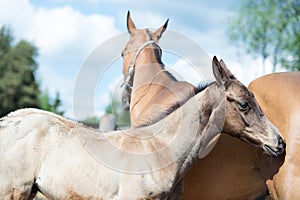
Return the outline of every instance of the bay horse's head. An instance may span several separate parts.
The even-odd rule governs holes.
[[[267,119],[254,97],[253,93],[246,87],[234,77],[234,76],[228,69],[225,64],[221,59],[220,63],[215,56],[213,59],[213,70],[216,80],[218,87],[222,87],[225,92],[226,104],[225,119],[225,123],[223,128],[223,132],[239,138],[248,143],[252,144],[256,146],[264,149],[269,155],[276,156],[284,151],[285,147],[285,143],[278,129]]]
[[[125,109],[129,108],[130,101],[131,89],[133,82],[133,78],[134,70],[135,66],[138,62],[143,64],[143,62],[145,55],[156,63],[160,63],[161,56],[162,52],[160,48],[157,43],[163,33],[166,29],[168,24],[168,20],[159,28],[155,31],[151,31],[148,29],[137,29],[132,19],[128,10],[127,19],[127,28],[130,35],[130,38],[122,52],[123,63],[123,67],[124,83],[125,87],[122,96],[122,101]],[[144,63],[145,65],[150,63]]]

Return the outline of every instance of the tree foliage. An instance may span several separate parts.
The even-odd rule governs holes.
[[[275,70],[277,65],[284,67],[291,70],[300,70],[300,0],[287,0],[283,1],[279,0],[242,0],[240,5],[237,11],[237,15],[231,20],[228,30],[231,41],[235,42],[240,48],[244,49],[249,53],[260,56],[265,61],[268,57],[273,62],[273,70]]]
[[[122,102],[118,100],[113,96],[111,94],[111,104],[107,105],[105,109],[105,114],[114,114],[116,118],[116,122],[117,126],[130,126],[130,116],[129,111],[126,111],[123,109]]]
[[[64,114],[64,111],[60,110],[61,103],[62,103],[60,99],[59,93],[57,91],[55,98],[51,98],[47,90],[43,91],[42,90],[40,94],[39,95],[39,101],[40,107],[41,109],[49,111],[57,114],[62,115]]]
[[[12,35],[10,31],[7,27],[2,27],[0,30],[0,116],[6,115],[8,113],[17,109],[29,107],[33,107],[38,108],[49,110],[55,112],[60,105],[59,95],[56,99],[52,104],[48,95],[40,91],[39,85],[35,77],[35,72],[37,68],[36,58],[38,54],[37,49],[34,45],[24,40],[14,43]],[[48,102],[46,102],[46,97],[48,98]],[[49,107],[52,109],[45,109]]]
[[[93,117],[89,117],[85,119],[82,121],[83,123],[92,124],[96,124],[98,127],[100,120],[98,117],[94,116]]]
[[[89,117],[79,122],[82,123],[87,126],[90,127],[97,129],[99,128],[99,124],[100,120],[99,117],[93,116],[94,117]]]

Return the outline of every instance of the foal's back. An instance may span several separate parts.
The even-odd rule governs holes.
[[[52,113],[36,109],[23,109],[12,113],[0,120],[0,156],[1,160],[0,165],[0,199],[28,199],[33,187],[37,186],[41,192],[50,199],[84,199],[84,197],[98,197],[102,196],[107,199],[117,184],[113,182],[115,173],[109,174],[107,168],[102,166],[94,159],[90,155],[83,147],[82,141],[76,132],[76,129],[82,127],[88,135],[91,130],[83,127],[77,123],[63,118]],[[95,181],[100,175],[102,179],[107,179],[106,184],[107,191],[103,191],[103,182]]]

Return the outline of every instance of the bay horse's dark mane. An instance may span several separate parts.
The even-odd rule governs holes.
[[[176,110],[180,107],[191,98],[195,96],[197,94],[203,91],[208,87],[214,83],[216,82],[214,81],[203,81],[199,83],[197,87],[195,87],[195,91],[194,95],[193,95],[189,98],[184,101],[180,102],[177,102],[169,108],[169,109],[162,113],[151,121],[152,122],[147,122],[137,127],[142,127],[147,126],[159,121],[164,118],[171,113]]]

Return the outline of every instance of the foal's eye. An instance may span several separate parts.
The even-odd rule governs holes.
[[[239,109],[242,111],[247,111],[251,108],[250,107],[247,101],[241,101],[243,102],[239,102]]]

